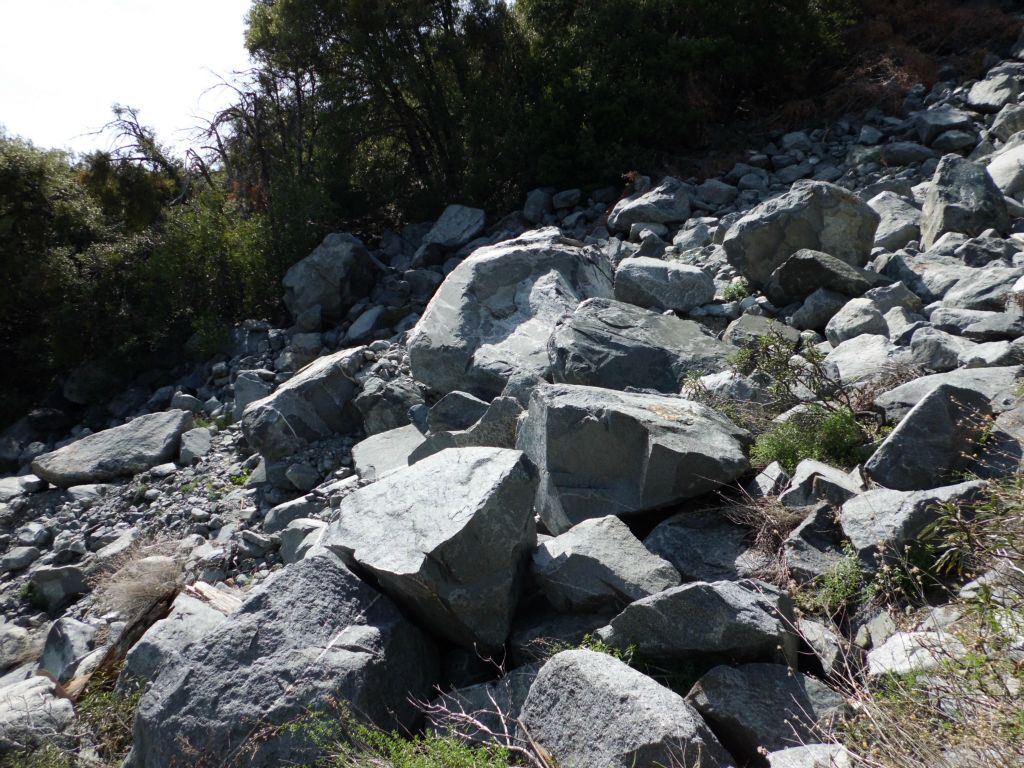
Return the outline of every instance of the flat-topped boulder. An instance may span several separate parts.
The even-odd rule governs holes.
[[[796,643],[791,631],[794,619],[791,600],[786,593],[764,582],[750,579],[739,581],[695,582],[672,588],[634,602],[597,633],[605,643],[624,649],[633,645],[641,658],[670,663],[711,657],[742,661],[796,661]]]
[[[106,482],[121,477],[132,476],[177,457],[181,436],[193,426],[193,416],[189,411],[173,410],[138,417],[129,423],[90,435],[55,451],[41,455],[32,462],[32,470],[39,477],[56,486],[66,488],[73,486]]]
[[[466,647],[496,648],[506,640],[536,536],[532,505],[537,486],[536,472],[520,451],[495,448],[451,448],[427,458],[348,495],[338,508],[338,516],[325,533],[322,544],[359,572],[369,575],[386,592],[436,633]]]
[[[602,253],[563,236],[554,227],[528,233],[519,238],[476,250],[447,276],[409,337],[409,353],[413,377],[440,394],[461,390],[489,400],[500,394],[512,374],[544,375],[550,367],[546,344],[557,322],[585,299],[593,297],[611,298],[613,291],[612,267]]]
[[[710,336],[698,323],[608,299],[596,298],[585,301],[571,314],[559,322],[548,343],[548,350],[552,365],[552,374],[556,382],[623,390],[630,386],[678,394],[691,373],[712,373],[725,370],[735,352],[735,348]]]
[[[749,434],[712,409],[698,403],[679,398],[569,385],[540,385],[534,390],[527,416],[518,436],[518,445],[541,471],[536,501],[537,512],[551,533],[562,533],[583,520],[612,514],[621,516],[653,509],[703,494],[740,477],[750,467],[744,450],[751,440]]]

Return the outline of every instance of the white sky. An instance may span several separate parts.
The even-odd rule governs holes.
[[[198,122],[191,115],[211,113],[228,103],[230,96],[226,88],[203,94],[221,76],[230,79],[231,72],[247,68],[249,59],[243,45],[244,17],[253,0],[0,0],[0,125],[41,147],[62,147],[80,151],[109,148],[109,138],[84,135],[101,127],[112,118],[111,105],[116,102],[138,108],[141,123],[155,127],[160,140],[181,150],[188,145],[187,130]]]

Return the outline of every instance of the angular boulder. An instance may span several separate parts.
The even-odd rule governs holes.
[[[32,471],[39,477],[56,486],[64,488],[73,486],[104,482],[125,476],[131,476],[176,458],[182,434],[192,428],[193,416],[189,411],[174,410],[141,416],[124,425],[95,433],[53,452],[42,454],[32,462]]]
[[[744,451],[750,440],[749,434],[707,406],[677,398],[560,384],[539,386],[533,392],[527,418],[519,432],[518,445],[541,471],[536,501],[537,512],[551,533],[562,533],[585,519],[640,512],[701,495],[741,476],[750,467]]]
[[[699,679],[686,698],[701,714],[720,740],[738,760],[756,760],[760,753],[798,746],[811,740],[816,725],[825,723],[844,708],[845,698],[814,678],[793,671],[788,666],[777,664],[749,664],[733,668],[725,666],[716,667]]]
[[[732,580],[754,577],[764,562],[752,549],[749,529],[730,522],[714,511],[702,512],[682,512],[657,525],[644,540],[645,548],[672,564],[685,581],[707,581]]]
[[[884,487],[902,491],[925,490],[940,486],[952,479],[953,474],[968,467],[979,441],[990,427],[992,412],[989,400],[983,393],[944,384],[934,389],[912,408],[895,429],[881,444],[864,468],[870,478]]]
[[[424,436],[415,425],[410,424],[402,427],[375,434],[357,443],[352,449],[352,457],[355,470],[361,479],[372,481],[378,480],[390,473],[406,467],[410,464],[410,457],[425,441]]]
[[[1004,195],[1015,196],[1024,189],[1024,144],[1016,143],[1005,148],[993,156],[985,169],[998,190]]]
[[[945,373],[939,373],[917,378],[880,395],[875,400],[875,406],[883,410],[888,420],[892,422],[899,421],[919,402],[937,386],[947,384],[979,393],[987,397],[994,413],[1001,413],[1011,407],[1017,400],[1016,394],[1024,367],[1018,366],[1003,366],[1003,367],[959,369]]]
[[[155,679],[163,669],[171,668],[178,663],[184,650],[225,621],[225,615],[207,603],[185,594],[179,594],[174,600],[169,615],[153,624],[127,654],[118,682],[118,688],[128,689],[132,681],[147,682]]]
[[[955,232],[975,236],[992,227],[1001,233],[1009,229],[1009,217],[1003,195],[985,168],[970,161],[955,155],[947,155],[940,160],[924,203],[921,222],[922,246],[927,250],[946,232]]]
[[[537,485],[536,473],[520,451],[492,448],[466,448],[445,450],[345,497],[321,544],[340,555],[353,569],[371,576],[382,589],[423,621],[431,630],[465,647],[497,648],[506,640],[529,558],[536,541],[532,507]]]
[[[641,223],[664,224],[683,222],[690,217],[690,204],[689,197],[682,182],[672,177],[666,177],[660,185],[642,194],[636,194],[619,201],[608,216],[608,226],[612,231],[629,232],[633,224]]]
[[[346,233],[331,233],[322,242],[311,254],[292,266],[286,273],[282,281],[285,289],[284,302],[293,317],[297,317],[317,306],[321,307],[323,319],[331,321],[341,320],[352,305],[367,293],[372,286],[372,277],[369,258],[364,245],[358,238]]]
[[[300,450],[310,443],[338,432],[346,431],[360,424],[360,416],[351,401],[359,389],[353,377],[362,355],[362,348],[344,350],[319,358],[301,370],[270,395],[249,405],[245,411],[242,422],[243,432],[250,445],[267,459],[280,459]]]
[[[482,232],[485,226],[486,216],[484,210],[458,205],[449,205],[423,239],[423,244],[433,244],[448,249],[457,248],[470,242]]]
[[[636,257],[623,260],[616,269],[614,286],[615,298],[620,301],[642,307],[660,311],[667,310],[684,313],[713,300],[715,288],[712,276],[698,267],[649,257]]]
[[[793,254],[802,249],[822,251],[852,266],[862,267],[868,262],[880,216],[859,198],[845,189],[829,183],[816,181],[799,181],[783,196],[763,203],[737,221],[726,234],[723,243],[730,264],[756,286],[766,285],[773,271]]]
[[[72,725],[75,718],[74,707],[71,700],[60,694],[57,682],[42,676],[33,676],[0,687],[0,754],[29,751],[48,742],[61,746],[72,746],[71,742],[63,736]]]
[[[805,299],[819,289],[826,289],[852,297],[856,297],[877,286],[890,284],[892,280],[877,273],[852,266],[827,254],[807,249],[803,249],[796,252],[772,273],[767,289],[768,297],[779,306]]]
[[[588,297],[612,297],[612,273],[610,264],[602,254],[562,236],[558,230],[549,227],[494,246],[478,249],[450,273],[433,298],[410,336],[409,351],[413,377],[441,394],[459,390],[489,399],[501,394],[508,379],[515,373],[543,376],[549,367],[546,343],[557,321]]]
[[[787,594],[772,585],[752,579],[739,581],[697,582],[675,587],[634,602],[597,633],[604,642],[623,649],[633,645],[641,658],[668,663],[711,657],[742,661],[795,661],[796,644],[791,631],[794,619],[791,602]]]
[[[939,518],[945,506],[975,503],[983,497],[985,482],[972,481],[923,491],[903,491],[884,489],[872,490],[851,499],[843,504],[839,517],[843,532],[866,566],[873,568],[888,560],[902,556],[904,546],[918,537],[925,528]]]
[[[874,245],[892,251],[902,248],[910,242],[920,238],[920,229],[921,211],[904,198],[890,191],[884,191],[868,201],[868,205],[880,215],[881,220],[875,236]]]
[[[690,373],[719,373],[727,368],[736,349],[707,334],[698,323],[607,299],[589,299],[578,306],[574,313],[558,323],[548,343],[553,378],[556,382],[623,390],[630,386],[678,394]]]
[[[190,646],[175,664],[165,667],[142,696],[134,722],[134,747],[125,765],[137,768],[162,768],[181,762],[183,745],[207,761],[226,762],[244,753],[246,765],[260,768],[312,762],[318,755],[318,746],[300,729],[281,728],[312,712],[336,717],[338,702],[347,702],[352,714],[386,728],[414,728],[419,715],[408,697],[426,697],[438,674],[438,655],[429,638],[402,616],[392,602],[355,577],[335,557],[323,554],[293,564],[257,588],[230,617]]]
[[[680,581],[679,573],[667,562],[649,551],[617,517],[610,516],[605,518],[586,520],[566,532],[539,545],[533,557],[533,576],[549,603],[558,610],[588,612],[621,610],[634,601],[678,585]]]
[[[554,757],[558,765],[609,768],[637,768],[641,766],[684,765],[688,768],[725,768],[734,762],[698,714],[682,697],[609,655],[585,650],[558,653],[542,667],[531,687],[520,716],[524,732]]]

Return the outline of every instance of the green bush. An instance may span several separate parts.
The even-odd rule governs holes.
[[[865,446],[868,436],[852,411],[844,408],[829,410],[819,405],[811,405],[804,410],[791,416],[787,421],[773,426],[757,437],[751,453],[752,462],[761,468],[777,460],[789,474],[793,472],[803,459],[813,459],[848,469],[867,458],[868,452]]]
[[[37,149],[28,142],[0,134],[0,253],[3,257],[4,280],[0,281],[0,352],[9,365],[0,393],[0,426],[21,414],[56,377],[88,361],[129,375],[149,365],[179,359],[184,342],[195,333],[201,355],[224,350],[228,325],[246,317],[265,316],[276,310],[282,266],[272,258],[269,232],[263,216],[244,211],[233,196],[204,182],[196,182],[191,196],[170,204],[167,178],[163,173],[98,154],[78,161],[63,153]]]
[[[826,573],[796,592],[795,599],[798,606],[805,611],[835,617],[854,605],[864,597],[865,579],[857,553],[847,541],[843,546],[844,556],[831,566]]]

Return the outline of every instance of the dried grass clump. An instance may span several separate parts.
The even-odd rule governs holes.
[[[107,611],[117,612],[131,623],[147,613],[157,604],[170,601],[182,586],[184,575],[184,563],[174,555],[172,545],[166,544],[153,544],[133,548],[116,571],[100,576],[94,587],[97,603]]]

